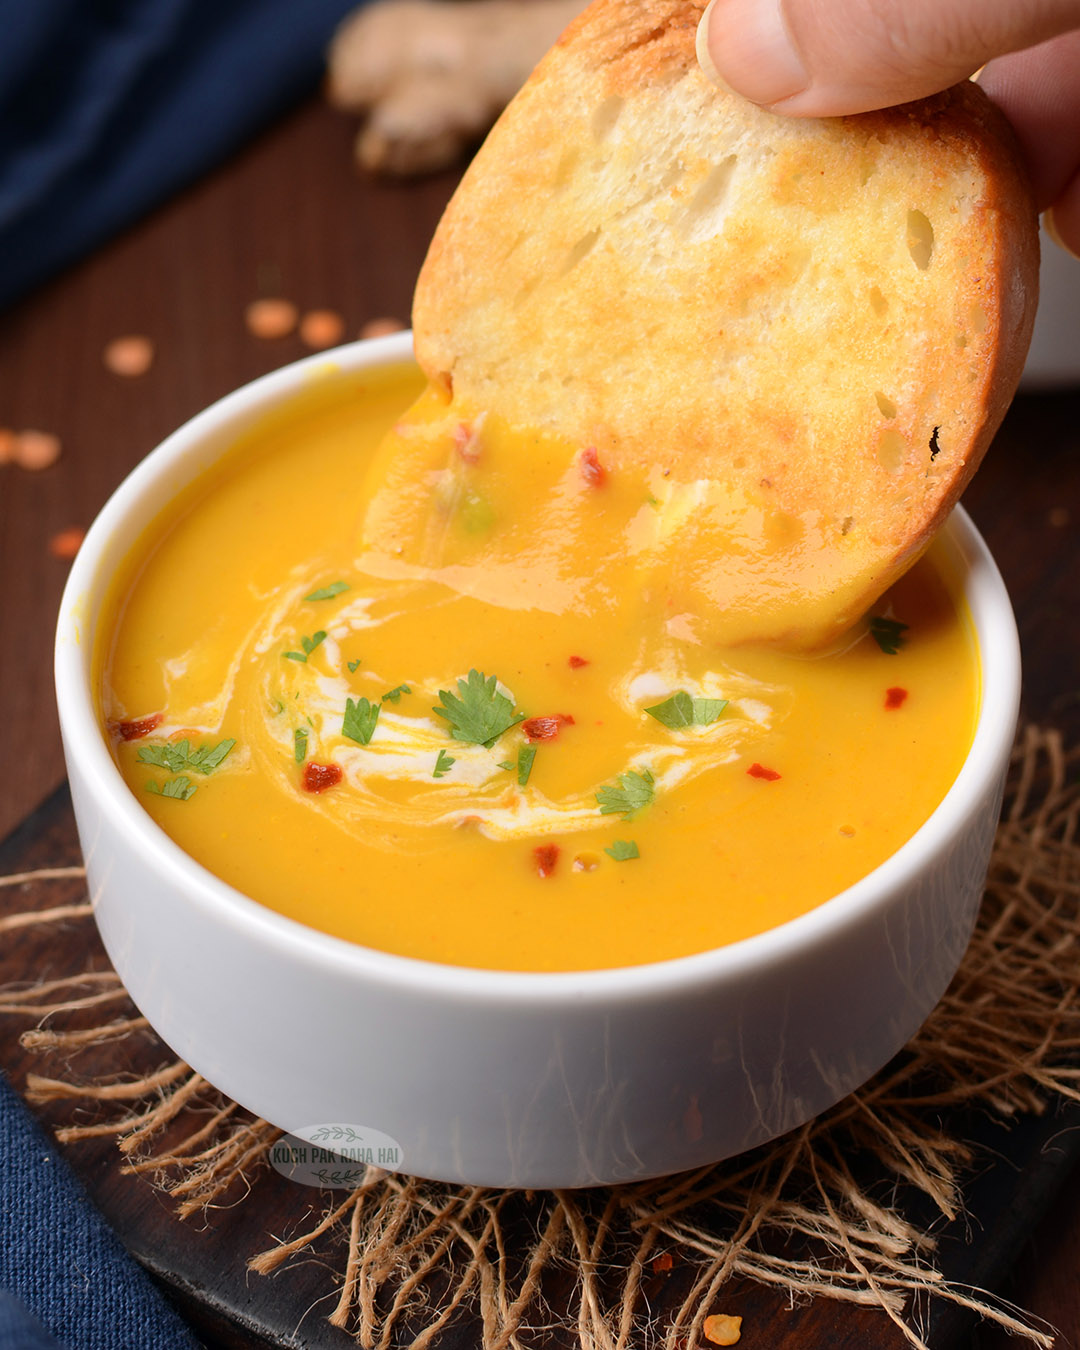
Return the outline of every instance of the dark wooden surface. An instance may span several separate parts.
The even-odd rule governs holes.
[[[243,329],[243,307],[259,294],[286,294],[303,308],[329,306],[344,313],[351,336],[367,318],[408,315],[412,285],[432,228],[454,181],[451,174],[406,186],[360,180],[351,169],[351,126],[314,101],[297,111],[226,167],[0,318],[0,427],[34,427],[61,435],[65,452],[56,467],[37,475],[0,465],[0,837],[8,833],[62,781],[63,771],[51,694],[51,630],[67,566],[48,555],[49,536],[71,525],[86,525],[124,474],[174,426],[234,386],[304,353],[297,338],[260,344]],[[1080,389],[1018,399],[966,501],[1001,565],[1017,608],[1025,654],[1025,716],[1064,727],[1074,745],[1080,735],[1080,678],[1076,615],[1080,566]],[[1013,1271],[1006,1292],[1062,1330],[1061,1346],[1080,1347],[1080,1173],[1064,1183],[1055,1175],[1056,1198]],[[199,1242],[218,1264],[241,1318],[263,1313],[271,1283],[244,1278],[232,1217],[222,1213],[202,1236],[170,1237],[186,1247]],[[154,368],[139,380],[123,380],[105,371],[100,352],[110,337],[145,332],[158,347]],[[174,1222],[147,1189],[111,1188],[104,1185],[101,1200],[130,1237],[147,1217],[170,1233]],[[894,1343],[878,1322],[842,1321],[835,1305],[820,1313],[825,1345],[889,1347]],[[12,844],[53,862],[71,843],[60,814]],[[88,1156],[84,1171],[93,1179],[109,1172],[103,1156]],[[305,1340],[314,1321],[309,1314],[294,1345],[344,1343]],[[979,1350],[1001,1350],[1005,1339],[986,1332]],[[240,1344],[233,1331],[218,1327],[219,1344]]]

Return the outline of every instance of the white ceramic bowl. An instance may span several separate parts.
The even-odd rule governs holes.
[[[521,1187],[574,1186],[632,1180],[710,1163],[791,1129],[837,1101],[883,1065],[914,1033],[945,989],[969,939],[985,875],[1017,713],[1020,661],[1014,619],[1000,575],[969,519],[959,510],[946,530],[979,636],[983,670],[982,706],[971,752],[945,800],[912,839],[869,876],[813,911],[768,932],[717,950],[651,965],[580,973],[504,973],[439,965],[370,950],[307,928],[236,892],[183,853],[144,812],[114,766],[95,715],[90,650],[108,580],[150,521],[255,419],[292,394],[329,361],[349,371],[403,360],[411,352],[409,335],[351,345],[280,370],[223,399],[172,435],[123,482],[92,527],[74,564],[62,606],[56,652],[56,684],[68,767],[95,915],[108,953],[138,1006],[173,1050],[248,1109],[297,1134],[329,1122],[353,1127],[354,1135],[392,1150],[372,1157],[432,1179]]]

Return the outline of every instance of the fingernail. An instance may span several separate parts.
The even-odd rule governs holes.
[[[697,59],[702,71],[710,82],[725,87],[727,86],[720,76],[712,57],[708,42],[708,37],[710,18],[718,0],[709,0],[699,22],[696,35],[696,51]]]
[[[1059,231],[1052,208],[1048,208],[1041,216],[1043,229],[1052,242],[1072,257],[1080,261],[1080,255],[1064,241]]]
[[[809,76],[792,42],[783,18],[781,0],[711,0],[700,20],[697,35],[697,56],[704,74],[714,83],[729,86],[753,102],[764,105],[775,104],[804,90],[809,83]]]

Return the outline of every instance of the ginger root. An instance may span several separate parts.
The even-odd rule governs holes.
[[[334,107],[366,116],[356,142],[356,158],[364,169],[404,177],[450,166],[469,145],[481,137],[527,77],[532,68],[581,7],[581,0],[474,0],[470,3],[447,3],[443,0],[380,0],[351,14],[339,28],[329,49],[327,96]]]

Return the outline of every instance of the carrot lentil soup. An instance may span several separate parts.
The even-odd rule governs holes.
[[[632,481],[608,472],[594,449],[516,432],[427,390],[403,417],[421,382],[411,366],[387,372],[326,378],[250,432],[149,529],[115,583],[95,654],[103,724],[122,774],[146,810],[186,852],[247,895],[303,923],[371,947],[441,962],[508,970],[594,969],[646,962],[702,951],[773,927],[837,894],[893,853],[931,813],[955,778],[973,736],[980,684],[975,639],[934,546],[835,650],[807,657],[749,643],[722,649],[689,599],[695,590],[662,546],[690,506],[658,481]]]

